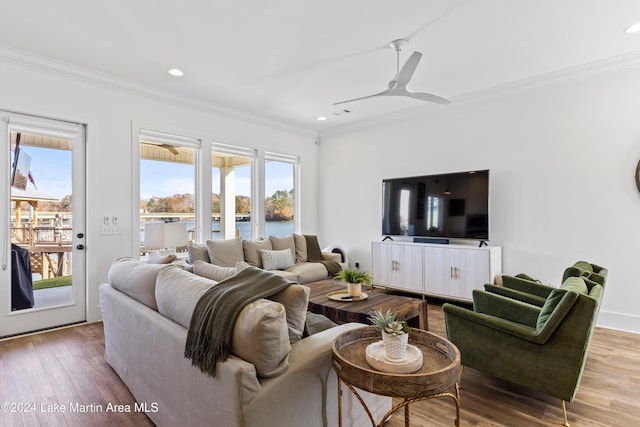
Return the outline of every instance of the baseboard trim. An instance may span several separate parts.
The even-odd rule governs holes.
[[[606,311],[600,310],[598,317],[597,326],[605,328],[640,334],[640,316]]]

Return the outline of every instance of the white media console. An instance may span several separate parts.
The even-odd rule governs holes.
[[[476,246],[457,244],[438,244],[385,241],[387,242],[372,242],[372,277],[375,285],[449,299],[472,301],[472,289],[483,289],[484,283],[493,283],[495,276],[501,273],[501,246]]]

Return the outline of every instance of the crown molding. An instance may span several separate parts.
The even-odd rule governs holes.
[[[640,50],[630,53],[588,63],[500,85],[456,96],[451,98],[453,102],[450,106],[444,107],[434,104],[427,104],[392,113],[386,114],[323,130],[318,132],[320,137],[326,137],[347,133],[422,116],[426,114],[445,111],[442,108],[454,108],[458,106],[487,101],[491,99],[503,97],[544,87],[568,83],[630,68],[640,67]]]
[[[118,77],[92,69],[80,66],[41,55],[0,44],[0,62],[26,69],[44,73],[54,76],[82,82],[86,84],[118,90],[149,98],[181,104],[185,106],[207,110],[232,119],[249,121],[258,124],[305,136],[315,138],[318,133],[313,129],[308,129],[266,117],[252,114],[243,111],[207,101],[200,98],[183,96],[152,85],[149,85]]]

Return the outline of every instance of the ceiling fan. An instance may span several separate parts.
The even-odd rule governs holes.
[[[397,75],[389,82],[387,90],[371,95],[334,103],[333,105],[341,104],[379,96],[404,96],[426,101],[446,105],[452,102],[450,100],[433,94],[422,92],[409,92],[406,87],[414,73],[423,54],[415,50],[400,70],[400,59],[399,57],[401,49],[409,42],[404,39],[398,39],[393,41],[388,45],[396,50],[397,58]]]

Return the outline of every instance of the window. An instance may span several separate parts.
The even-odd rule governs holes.
[[[196,232],[196,159],[199,141],[195,139],[145,130],[140,130],[140,243],[143,254],[147,250],[182,248],[189,241],[195,240]],[[186,230],[183,240],[182,235],[165,243],[145,232],[146,224],[178,223],[184,224],[181,229],[178,225],[171,229]],[[162,230],[162,227],[150,226],[148,230]],[[150,243],[154,247],[147,247]]]
[[[296,191],[298,177],[299,157],[270,153],[265,153],[265,180],[264,184],[265,194],[264,212],[265,216],[265,236],[280,236],[289,235],[298,231],[299,227],[298,203]]]
[[[240,237],[250,240],[253,235],[254,224],[253,211],[253,181],[256,150],[218,144],[214,144],[212,154],[212,201],[211,206],[212,228],[211,240],[225,239]]]

